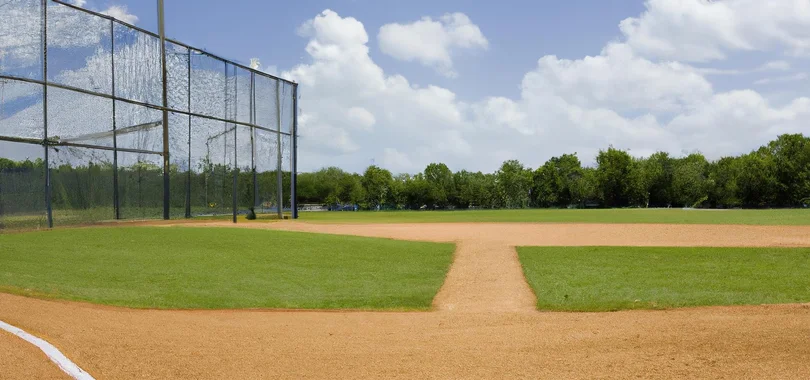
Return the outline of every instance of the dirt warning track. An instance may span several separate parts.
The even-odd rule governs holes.
[[[16,325],[49,341],[97,379],[160,378],[602,378],[810,378],[810,305],[724,307],[608,313],[544,313],[533,311],[534,297],[525,282],[513,246],[526,245],[751,246],[810,246],[810,227],[679,226],[629,225],[419,224],[405,225],[319,225],[296,223],[272,223],[239,226],[434,241],[452,241],[458,244],[454,263],[435,301],[436,312],[408,313],[240,311],[172,311],[132,310],[36,299],[0,294],[0,320],[13,321]],[[0,337],[0,349],[14,349]],[[21,353],[22,361],[37,361],[35,357]],[[233,226],[223,222],[207,226]],[[11,371],[20,371],[22,366],[11,366]]]

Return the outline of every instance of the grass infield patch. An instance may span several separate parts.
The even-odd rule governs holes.
[[[590,210],[546,209],[533,209],[529,210],[476,210],[454,211],[412,211],[352,212],[300,212],[301,221],[321,223],[431,223],[476,222],[569,223],[603,223],[614,224],[618,223],[706,224],[763,225],[810,225],[810,209],[756,210],[695,210],[673,209],[594,209]]]
[[[748,305],[810,302],[810,248],[653,248],[631,247],[520,247],[518,253],[526,278],[536,295],[538,309],[553,311],[612,311],[630,309],[661,309],[683,307],[720,305]]]
[[[0,235],[0,291],[31,296],[86,301],[102,304],[138,308],[193,309],[232,309],[255,308],[406,310],[428,310],[451,264],[454,248],[452,244],[409,242],[368,238],[273,231],[221,228],[153,227],[122,227],[118,228],[87,228]]]

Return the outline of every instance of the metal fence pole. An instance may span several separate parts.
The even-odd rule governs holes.
[[[163,207],[163,214],[164,220],[170,219],[170,167],[169,144],[169,123],[168,108],[167,85],[166,45],[165,35],[164,0],[158,0],[158,18],[159,34],[161,46],[162,88],[162,102],[163,108],[162,112],[163,126]]]
[[[292,219],[298,219],[297,194],[297,135],[298,101],[298,84],[296,83],[293,88],[293,123],[291,133],[291,163],[292,167],[291,172],[291,199]]]
[[[256,129],[251,126],[251,163],[253,187],[253,203],[254,209],[259,206],[259,192],[256,162],[256,148],[255,141]],[[251,72],[250,81],[250,87],[249,118],[251,124],[256,124],[255,95],[255,73]]]
[[[42,24],[41,32],[42,46],[42,62],[43,86],[43,135],[45,174],[45,190],[46,204],[48,228],[53,228],[52,198],[51,191],[51,175],[49,155],[48,134],[48,89],[47,52],[48,48],[47,39],[47,0],[41,0]]]
[[[114,211],[116,220],[121,219],[120,206],[119,181],[118,164],[117,128],[116,113],[116,101],[112,99],[112,119],[113,141],[113,183],[114,187],[113,191]],[[116,96],[115,75],[115,52],[114,29],[114,21],[110,19],[111,57],[111,93],[114,97]]]
[[[280,88],[281,82],[276,80],[276,101],[277,129],[277,201],[278,205],[277,210],[279,219],[283,219],[283,187],[282,164],[282,146],[281,123]]]
[[[232,193],[233,211],[233,223],[237,223],[238,203],[237,199],[239,167],[235,163],[234,167],[233,178],[233,189]],[[234,162],[237,162],[238,155],[237,142],[237,129],[234,125]]]
[[[238,142],[237,144],[238,129],[237,125],[233,123],[234,135],[234,161],[233,184],[232,196],[233,200],[233,223],[237,223],[238,203],[238,178],[239,174],[238,155]],[[238,105],[238,78],[236,69],[234,69],[234,83],[233,110],[232,117],[235,121],[237,117]],[[227,70],[228,65],[226,62],[226,74],[225,78],[226,88],[228,85],[228,74],[227,76],[228,68]],[[226,119],[227,117],[227,111],[226,113]]]
[[[188,117],[188,151],[186,195],[185,218],[191,218],[191,188],[192,174],[191,161],[192,147],[191,143],[192,129],[192,119],[190,115]],[[188,112],[191,112],[191,58],[192,50],[187,48],[187,100]]]

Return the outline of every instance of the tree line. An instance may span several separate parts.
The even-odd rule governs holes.
[[[238,171],[229,166],[204,161],[193,171],[181,170],[175,165],[170,165],[170,205],[173,211],[182,214],[188,201],[193,214],[227,214],[232,212],[235,180],[237,205],[241,211],[254,206],[277,208],[278,204],[278,173],[274,171],[264,171],[256,173],[257,187],[253,185],[253,173],[248,167]],[[61,164],[50,167],[51,185],[51,201],[53,209],[87,210],[97,208],[106,208],[112,210],[113,202],[115,169],[110,162],[90,162],[79,165]],[[0,216],[45,211],[45,163],[42,159],[19,161],[0,158]],[[149,162],[140,162],[118,168],[118,192],[122,218],[162,216],[163,198],[163,171],[161,167]],[[284,207],[290,207],[290,171],[281,171]],[[257,198],[260,205],[253,205]],[[107,214],[104,218],[113,218]],[[253,195],[258,189],[258,196]]]
[[[658,152],[648,157],[633,157],[626,151],[610,147],[598,153],[595,167],[584,167],[575,153],[551,158],[540,167],[533,169],[516,160],[505,161],[495,173],[461,171],[453,172],[443,163],[431,163],[422,173],[394,175],[388,170],[372,165],[362,174],[350,173],[335,167],[327,167],[316,172],[298,174],[298,202],[331,205],[357,204],[364,209],[431,209],[506,208],[667,207],[737,208],[800,207],[810,203],[810,138],[800,134],[786,134],[747,154],[710,161],[698,152],[684,157],[674,157],[665,152]]]

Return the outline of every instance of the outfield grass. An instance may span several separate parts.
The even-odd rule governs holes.
[[[457,211],[402,211],[380,212],[301,212],[299,217],[302,221],[325,223],[416,223],[467,222],[529,222],[552,223],[637,223],[692,224],[732,224],[755,225],[810,225],[810,209],[762,210],[694,210],[672,209],[600,209],[584,210],[533,209],[529,210],[479,210]]]
[[[791,249],[783,248],[650,248],[628,247],[520,247],[518,253],[528,282],[537,295],[537,309],[555,311],[612,311],[628,309],[660,309],[681,307],[720,305],[748,305],[810,302],[810,248]]]
[[[454,245],[288,232],[216,228],[156,227],[120,227],[116,228],[87,228],[0,235],[0,291],[32,296],[85,301],[102,304],[139,308],[200,309],[262,308],[404,310],[428,310],[452,261]]]

